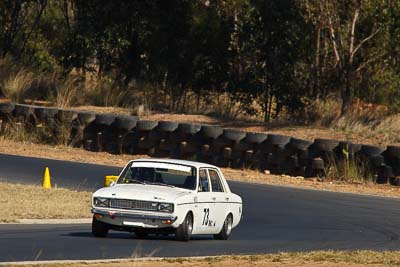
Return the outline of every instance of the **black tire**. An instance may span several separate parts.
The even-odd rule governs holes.
[[[35,109],[35,114],[39,121],[44,122],[50,119],[54,119],[57,115],[59,111],[57,108],[41,107],[39,107]]]
[[[224,147],[226,148],[223,148],[222,153],[222,157],[226,159],[230,159],[232,156],[232,148],[228,147]]]
[[[309,165],[306,167],[305,172],[305,178],[318,177],[322,177],[326,176],[325,168],[323,159],[319,158],[313,158],[312,160],[311,158]]]
[[[96,118],[96,114],[91,112],[78,112],[78,120],[80,124],[80,125],[85,126],[89,124],[95,120]]]
[[[338,145],[335,149],[336,149],[341,152],[344,150],[348,151],[350,154],[350,151],[352,147],[352,142],[348,141],[340,141]]]
[[[351,144],[350,149],[350,151],[354,154],[360,151],[362,146],[361,144]]]
[[[231,214],[229,214],[226,218],[224,222],[224,224],[219,234],[214,235],[214,238],[220,240],[226,240],[230,237],[232,230],[233,219]]]
[[[338,140],[324,139],[316,138],[313,145],[314,149],[315,149],[319,151],[332,151],[339,145],[339,141]]]
[[[400,146],[388,146],[386,150],[382,153],[385,157],[392,158],[400,158]]]
[[[396,177],[389,179],[390,184],[394,186],[400,186],[400,177]]]
[[[395,176],[393,172],[393,170],[391,166],[386,165],[382,165],[378,167],[377,170],[378,177],[394,178]]]
[[[395,175],[400,177],[400,147],[398,146],[388,146],[386,151],[385,151],[381,154],[383,155],[385,160],[385,164],[390,165],[392,168]],[[397,180],[400,181],[400,178]]]
[[[77,119],[78,113],[76,111],[65,109],[59,109],[56,117],[59,122],[71,122],[76,119]]]
[[[338,145],[334,150],[336,154],[339,159],[345,158],[347,156],[344,154],[348,153],[349,157],[352,158],[354,157],[355,153],[359,151],[361,149],[361,145],[355,144],[349,141],[340,141]]]
[[[291,137],[289,136],[274,134],[268,134],[267,142],[272,145],[283,145],[283,146],[289,143],[291,139]]]
[[[321,158],[313,158],[311,161],[310,166],[311,164],[311,169],[314,170],[323,170],[325,169],[324,160]]]
[[[8,114],[12,113],[12,112],[15,108],[15,104],[11,103],[0,103],[0,113],[3,114]]]
[[[369,145],[362,145],[362,146],[359,152],[364,155],[371,157],[377,156],[381,154],[385,151],[386,148],[377,146]]]
[[[34,114],[34,109],[39,107],[35,106],[21,104],[16,104],[14,109],[15,117],[22,116],[26,118],[33,114]]]
[[[137,121],[140,119],[136,116],[128,116],[120,115],[115,118],[115,120],[114,124],[117,129],[125,131],[129,131],[136,127]]]
[[[210,125],[203,125],[201,129],[201,132],[204,137],[208,138],[215,139],[222,135],[223,131],[223,130],[220,126]]]
[[[187,134],[193,135],[197,133],[201,130],[201,125],[199,124],[184,123],[180,123],[178,127],[178,131],[182,133]]]
[[[116,115],[108,114],[96,114],[96,116],[95,123],[98,124],[102,125],[109,126],[115,121],[116,117]]]
[[[391,167],[386,165],[383,165],[377,168],[377,177],[375,182],[378,184],[386,184],[389,182],[393,181],[395,177],[393,173],[393,171]]]
[[[307,150],[313,143],[312,141],[296,138],[292,138],[289,143],[288,146],[296,150]]]
[[[163,132],[171,132],[175,131],[178,127],[179,123],[170,121],[159,121],[157,128],[158,131]]]
[[[106,237],[106,234],[107,236],[109,230],[107,226],[108,225],[100,221],[98,221],[93,215],[92,226],[92,234],[96,237]]]
[[[268,139],[268,134],[262,133],[254,133],[248,132],[250,133],[247,133],[245,138],[244,141],[244,142],[252,144],[259,144],[263,142]]]
[[[246,137],[246,132],[242,131],[235,130],[229,129],[225,129],[223,132],[223,137],[228,140],[236,142],[242,141],[241,140]]]
[[[178,241],[189,241],[191,237],[191,235],[193,228],[193,216],[191,212],[189,212],[186,216],[183,222],[176,230],[175,234]]]
[[[384,165],[385,161],[383,156],[382,155],[378,155],[373,157],[370,159],[370,163],[371,162],[373,167],[378,168],[380,166]]]
[[[140,120],[138,122],[137,120],[136,129],[139,131],[150,131],[154,129],[158,125],[158,121]]]

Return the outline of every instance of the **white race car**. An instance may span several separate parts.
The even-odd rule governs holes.
[[[241,197],[231,192],[229,186],[219,168],[208,164],[189,161],[168,159],[140,159],[131,161],[125,166],[115,183],[111,183],[111,186],[100,189],[93,194],[92,207],[93,218],[92,227],[92,234],[97,237],[105,237],[110,229],[115,230],[133,232],[140,238],[145,238],[149,234],[175,234],[177,240],[188,241],[192,235],[203,234],[213,234],[216,239],[226,240],[230,236],[232,229],[238,225],[242,217],[242,201]]]

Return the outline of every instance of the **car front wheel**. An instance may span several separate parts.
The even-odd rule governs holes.
[[[186,216],[183,222],[176,230],[176,239],[179,241],[186,241],[190,240],[193,229],[193,216],[191,212],[189,212]]]
[[[224,224],[222,229],[219,234],[214,235],[215,240],[216,239],[223,240],[227,240],[229,237],[231,233],[232,229],[233,219],[231,214],[229,214],[226,218],[224,222]]]
[[[92,234],[96,237],[104,237],[108,234],[108,230],[109,230],[106,224],[96,219],[94,215],[93,217],[92,224]]]

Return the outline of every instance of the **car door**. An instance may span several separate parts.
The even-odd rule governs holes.
[[[196,233],[201,234],[206,234],[211,232],[209,227],[213,227],[215,219],[213,219],[215,206],[214,205],[213,194],[211,191],[210,181],[206,169],[201,168],[199,171],[199,182],[197,190],[197,199],[195,199],[195,206],[196,212],[194,226],[196,229]]]
[[[225,220],[226,215],[229,208],[229,196],[225,189],[218,171],[215,169],[209,168],[207,170],[210,181],[212,194],[212,198],[214,202],[214,213],[215,227],[220,230]]]

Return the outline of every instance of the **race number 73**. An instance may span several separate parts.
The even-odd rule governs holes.
[[[204,208],[204,216],[202,225],[208,225],[209,219],[209,208]]]

